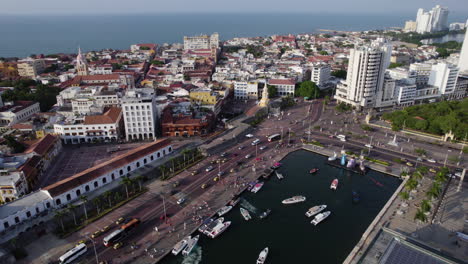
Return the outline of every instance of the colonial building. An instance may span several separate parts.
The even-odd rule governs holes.
[[[37,75],[38,75],[44,71],[46,66],[44,60],[40,59],[35,59],[29,58],[27,59],[18,61],[17,67],[19,76],[28,78],[35,79]]]
[[[294,96],[295,92],[295,81],[291,79],[272,79],[268,81],[268,85],[275,86],[277,90],[277,96]]]
[[[215,116],[211,111],[194,111],[190,102],[174,102],[168,106],[163,110],[161,126],[162,126],[162,136],[197,136],[204,135],[211,131],[214,124]]]
[[[39,102],[27,101],[16,101],[10,104],[6,104],[2,107],[0,107],[0,127],[10,126],[28,119],[34,114],[40,112]]]

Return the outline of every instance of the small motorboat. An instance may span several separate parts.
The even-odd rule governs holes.
[[[319,171],[319,169],[318,168],[314,168],[310,170],[309,173],[313,174]]]
[[[330,189],[335,190],[337,189],[338,185],[338,179],[334,179],[331,184]]]
[[[333,161],[337,159],[337,155],[335,151],[334,154],[335,155],[328,157],[328,161]]]
[[[260,182],[256,184],[251,190],[252,193],[256,193],[264,186],[264,182]]]
[[[280,173],[276,171],[277,172],[275,172],[278,179],[281,180],[285,177]]]
[[[306,216],[308,217],[311,217],[321,212],[328,207],[326,206],[328,205],[320,205],[312,207],[306,212]]]
[[[219,210],[217,214],[219,215],[217,216],[222,216],[230,211],[233,207],[234,206],[225,206],[223,207]]]
[[[281,167],[281,163],[277,162],[275,162],[270,168],[274,170],[275,170]]]
[[[267,210],[260,214],[259,218],[262,219],[266,218],[271,212],[271,209],[267,209]]]
[[[303,202],[307,199],[306,198],[305,196],[296,196],[289,198],[282,201],[283,204],[292,204],[296,203]]]
[[[252,219],[252,218],[249,212],[245,209],[241,207],[240,210],[241,214],[246,221],[248,221]]]
[[[318,224],[327,218],[331,213],[330,211],[326,211],[326,212],[321,213],[315,216],[315,217],[311,222],[311,224],[317,225]]]
[[[267,246],[266,248],[261,251],[257,260],[257,264],[264,264],[268,255],[269,250]]]

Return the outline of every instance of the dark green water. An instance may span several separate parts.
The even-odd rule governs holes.
[[[257,208],[259,213],[268,208],[272,209],[272,213],[265,219],[255,218],[247,223],[241,216],[239,210],[239,205],[223,217],[232,223],[228,230],[214,240],[203,235],[197,248],[185,259],[181,256],[168,256],[162,263],[166,264],[187,263],[228,264],[255,263],[259,253],[264,247],[269,247],[270,251],[266,263],[270,264],[301,263],[341,263],[359,240],[366,229],[399,185],[400,181],[393,177],[372,171],[365,176],[356,174],[326,165],[326,158],[306,151],[298,151],[289,155],[282,161],[283,166],[279,171],[286,177],[280,182],[274,175],[256,195],[249,192],[242,196],[251,204]],[[328,208],[332,213],[326,220],[315,227],[309,222],[313,219],[305,217],[305,213],[311,206],[327,203]],[[303,195],[307,197],[306,202],[289,205],[282,205],[281,200],[296,195]],[[361,198],[360,204],[352,204],[352,190],[359,191]],[[339,179],[339,186],[337,191],[333,191],[328,188],[335,177]],[[321,170],[315,175],[311,175],[307,172],[313,167],[317,167]],[[379,187],[371,178],[384,185]]]

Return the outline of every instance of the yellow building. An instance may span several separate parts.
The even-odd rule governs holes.
[[[43,72],[45,68],[45,64],[44,60],[38,59],[24,59],[26,60],[19,61],[17,66],[18,68],[18,72],[19,76],[23,77],[34,78],[38,75]]]
[[[191,102],[203,105],[215,105],[219,100],[219,93],[212,92],[210,89],[193,89],[195,90],[191,90],[189,95]]]

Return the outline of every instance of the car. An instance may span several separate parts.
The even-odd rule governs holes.
[[[258,149],[263,150],[267,148],[267,146],[262,146]]]
[[[428,162],[432,163],[436,163],[436,160],[432,159],[427,159]]]
[[[251,158],[253,156],[250,154],[248,154],[244,157],[247,159]]]
[[[100,230],[98,230],[94,232],[91,236],[93,238],[95,238],[102,234],[102,231]]]
[[[209,163],[214,164],[218,163],[218,161],[216,158],[215,160],[213,160]]]
[[[122,217],[121,217],[115,221],[115,224],[118,225],[124,222],[125,219]]]
[[[235,168],[231,168],[230,171],[230,173],[232,173],[236,172],[236,169]]]
[[[106,226],[104,226],[101,230],[102,234],[103,233],[109,230],[110,228],[110,226],[108,225]]]
[[[179,181],[175,181],[175,183],[174,181],[172,185],[174,188],[179,186],[180,184],[180,182]]]
[[[244,146],[239,146],[238,149],[241,150],[245,148]]]
[[[221,171],[220,172],[219,171],[217,175],[220,177],[225,174],[223,173],[225,172]]]
[[[222,157],[227,157],[228,155],[228,153],[224,152],[219,156]]]
[[[372,149],[374,147],[370,144],[366,144],[365,147]]]
[[[202,184],[201,187],[203,189],[207,188],[209,186],[206,184]]]
[[[433,173],[436,173],[436,170],[434,168],[430,168],[429,171]]]
[[[184,204],[185,198],[181,198],[177,200],[177,204],[181,205],[183,202]]]
[[[254,136],[251,134],[247,134],[246,137],[248,138],[252,138]]]
[[[86,244],[87,240],[85,239],[79,241],[78,242],[76,245],[77,246],[81,244]]]
[[[413,167],[413,164],[410,162],[406,162],[406,165],[410,167]]]
[[[258,139],[256,139],[250,144],[254,146],[259,144],[260,142],[260,140]]]
[[[213,178],[213,181],[217,182],[218,180],[219,182],[219,177],[217,176]]]
[[[454,175],[454,176],[461,177],[462,173],[463,172],[458,171],[460,172],[456,172]]]
[[[198,170],[195,170],[191,172],[191,174],[192,176],[198,174],[199,173]]]
[[[417,160],[418,162],[422,162],[424,160],[420,157],[418,157]]]
[[[117,242],[119,243],[114,244],[113,248],[116,249],[120,249],[118,248],[122,247],[123,243],[121,242]]]
[[[213,170],[215,168],[212,166],[210,166],[205,169],[207,173],[208,172],[209,172]]]

